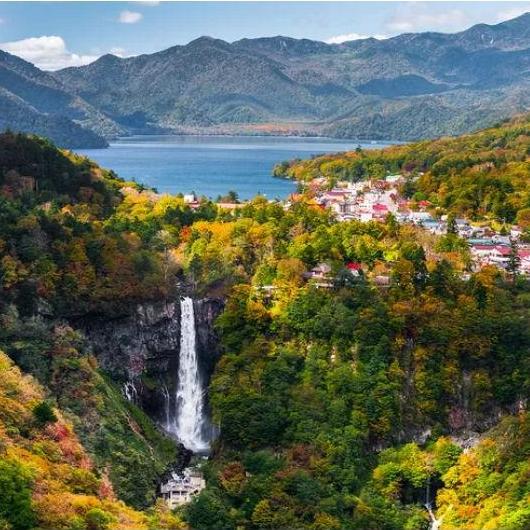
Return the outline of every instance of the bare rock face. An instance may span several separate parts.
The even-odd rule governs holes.
[[[76,326],[82,330],[87,338],[89,346],[103,370],[110,374],[113,379],[122,384],[124,393],[129,400],[133,401],[155,420],[163,423],[165,414],[164,407],[167,393],[174,393],[176,387],[180,350],[180,298],[172,300],[141,304],[131,309],[131,313],[113,318],[89,316],[76,322]],[[220,353],[218,338],[214,329],[214,321],[223,309],[223,301],[218,299],[205,298],[194,301],[196,325],[197,351],[201,373],[204,383],[208,383]]]

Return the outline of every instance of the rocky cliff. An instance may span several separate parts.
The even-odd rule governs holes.
[[[165,407],[167,393],[173,395],[176,387],[180,349],[180,307],[179,298],[155,303],[141,304],[132,309],[130,313],[112,318],[96,316],[84,317],[76,322],[76,326],[82,330],[86,336],[90,347],[100,363],[101,368],[107,372],[117,381],[121,383],[124,393],[154,419],[162,424],[165,418]],[[213,326],[215,319],[223,309],[223,302],[218,299],[206,298],[194,300],[197,340],[197,350],[201,372],[206,387],[220,353],[217,337]]]

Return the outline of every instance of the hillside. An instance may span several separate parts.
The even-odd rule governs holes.
[[[528,77],[530,62],[529,14],[495,26],[479,25],[457,34],[407,34],[384,40],[367,39],[339,44],[333,44],[282,37],[245,39],[232,43],[206,37],[153,54],[122,59],[108,54],[88,66],[66,69],[53,74],[66,87],[130,131],[164,130],[182,132],[212,131],[229,132],[238,124],[288,124],[292,130],[355,138],[406,140],[460,133],[488,125],[499,119],[530,108]]]
[[[358,181],[367,178],[378,178],[388,174],[403,173],[409,176],[404,193],[409,198],[415,194],[429,200],[433,206],[443,212],[450,211],[456,215],[463,215],[476,219],[491,218],[512,223],[527,212],[530,205],[529,185],[530,179],[530,115],[525,115],[476,133],[455,138],[447,138],[391,147],[383,150],[364,150],[315,157],[310,160],[285,162],[276,166],[274,172],[276,176],[307,182],[322,175],[331,181],[340,180]]]
[[[48,402],[43,388],[31,377],[23,374],[4,353],[0,351],[0,439],[2,446],[0,461],[1,476],[0,509],[0,521],[4,527],[19,530],[34,528],[65,528],[67,524],[107,524],[111,521],[116,522],[116,528],[146,527],[142,515],[117,501],[107,477],[98,475],[91,461],[73,431],[72,426],[57,409],[53,409]]]
[[[0,50],[0,107],[2,111],[0,117],[0,130],[10,129],[47,136],[63,147],[75,148],[80,147],[104,147],[108,145],[102,136],[115,134],[120,130],[109,119],[81,99],[70,92],[56,79],[48,73],[40,70],[29,63]]]
[[[0,350],[0,484],[0,524],[10,529],[76,530],[237,530],[426,530],[435,516],[451,529],[528,529],[528,398],[530,391],[530,285],[527,278],[490,267],[469,271],[469,247],[454,234],[435,236],[416,226],[398,224],[390,216],[383,222],[338,221],[304,195],[288,206],[259,197],[231,211],[204,199],[191,208],[181,196],[160,195],[124,180],[84,158],[58,149],[47,140],[12,133],[0,135]],[[528,120],[521,118],[496,128],[463,137],[396,147],[372,154],[356,153],[307,161],[320,171],[329,166],[332,177],[393,170],[406,160],[410,173],[442,193],[460,193],[457,179],[503,191],[501,203],[527,208]],[[173,308],[182,295],[195,298],[197,341],[221,355],[209,358],[208,402],[219,433],[209,460],[202,465],[207,487],[188,505],[172,513],[154,496],[165,471],[183,464],[190,455],[163,433],[167,385],[175,380],[180,332]],[[328,270],[320,279],[311,275],[320,263]]]
[[[530,13],[493,26],[480,24],[457,34],[426,33],[401,35],[385,40],[367,39],[335,44],[284,37],[245,39],[231,43],[207,37],[152,54],[126,58],[107,55],[86,66],[69,68],[56,72],[44,72],[16,57],[0,51],[0,127],[46,135],[64,147],[99,147],[118,134],[143,133],[182,133],[307,134],[364,139],[409,140],[459,134],[484,127],[530,108],[529,72],[530,62]]]
[[[12,360],[1,357],[1,381],[7,381],[5,389],[0,383],[0,399],[5,404],[0,415],[0,462],[22,478],[28,518],[26,522],[15,521],[17,507],[0,494],[0,521],[15,530],[37,527],[52,530],[63,528],[88,528],[145,529],[158,515],[134,511],[153,506],[158,482],[168,467],[180,459],[181,449],[161,433],[150,418],[123,396],[122,380],[113,380],[100,368],[87,339],[73,324],[73,317],[97,311],[115,315],[129,304],[159,296],[166,286],[157,274],[156,255],[151,266],[145,248],[139,241],[127,237],[123,229],[104,227],[103,222],[113,216],[123,199],[120,189],[136,189],[87,160],[58,149],[47,140],[8,133],[0,136],[0,332],[0,347]],[[44,400],[55,410],[60,423],[51,420],[40,426],[32,417],[32,408]],[[11,380],[19,378],[19,368],[32,375],[19,385]],[[180,528],[170,516],[167,523]]]

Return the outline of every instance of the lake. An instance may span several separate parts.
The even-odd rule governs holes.
[[[261,193],[270,198],[284,198],[296,189],[296,183],[271,177],[272,169],[275,164],[284,160],[296,158],[309,158],[313,155],[351,150],[360,145],[364,148],[379,148],[389,144],[381,143],[360,143],[356,141],[321,138],[282,137],[190,136],[133,136],[113,141],[108,149],[87,149],[77,151],[92,159],[105,168],[112,169],[122,178],[136,181],[155,188],[160,192],[175,193],[194,193],[214,198],[234,189],[243,200]]]

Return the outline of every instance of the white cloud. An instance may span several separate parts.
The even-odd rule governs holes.
[[[475,24],[482,23],[494,24],[514,18],[530,11],[530,3],[527,1],[515,6],[509,6],[499,11],[485,12],[479,9],[471,9],[463,10],[458,8],[448,9],[442,9],[439,2],[409,2],[399,7],[391,18],[386,22],[385,26],[389,33],[396,34],[407,32],[438,31],[447,32],[455,32],[464,30]]]
[[[45,70],[57,70],[65,67],[85,65],[95,60],[99,57],[95,55],[81,55],[73,53],[68,50],[64,41],[60,36],[39,36],[11,42],[0,43],[0,49],[17,56],[34,64],[38,67]]]
[[[160,1],[152,0],[153,1],[147,0],[138,0],[134,2],[132,3],[134,3],[150,7],[155,7],[159,5],[160,3]]]
[[[392,32],[398,33],[424,31],[457,31],[465,28],[470,22],[468,15],[460,9],[452,9],[441,12],[433,12],[429,6],[424,6],[420,4],[416,4],[413,9],[406,9],[393,16],[386,24],[387,29]]]
[[[348,34],[336,35],[325,40],[326,43],[331,44],[340,44],[344,42],[352,41],[356,40],[365,39],[372,37],[379,40],[387,38],[385,35],[373,35],[373,36],[356,33],[350,33]]]
[[[126,57],[125,48],[111,48],[109,51],[109,53],[111,53],[117,57]]]
[[[121,23],[129,24],[133,24],[138,22],[143,19],[143,15],[140,13],[127,10],[125,10],[120,13],[118,21]]]
[[[530,12],[530,3],[522,3],[521,5],[516,7],[498,12],[496,20],[497,22],[501,22],[515,18],[528,12]]]

